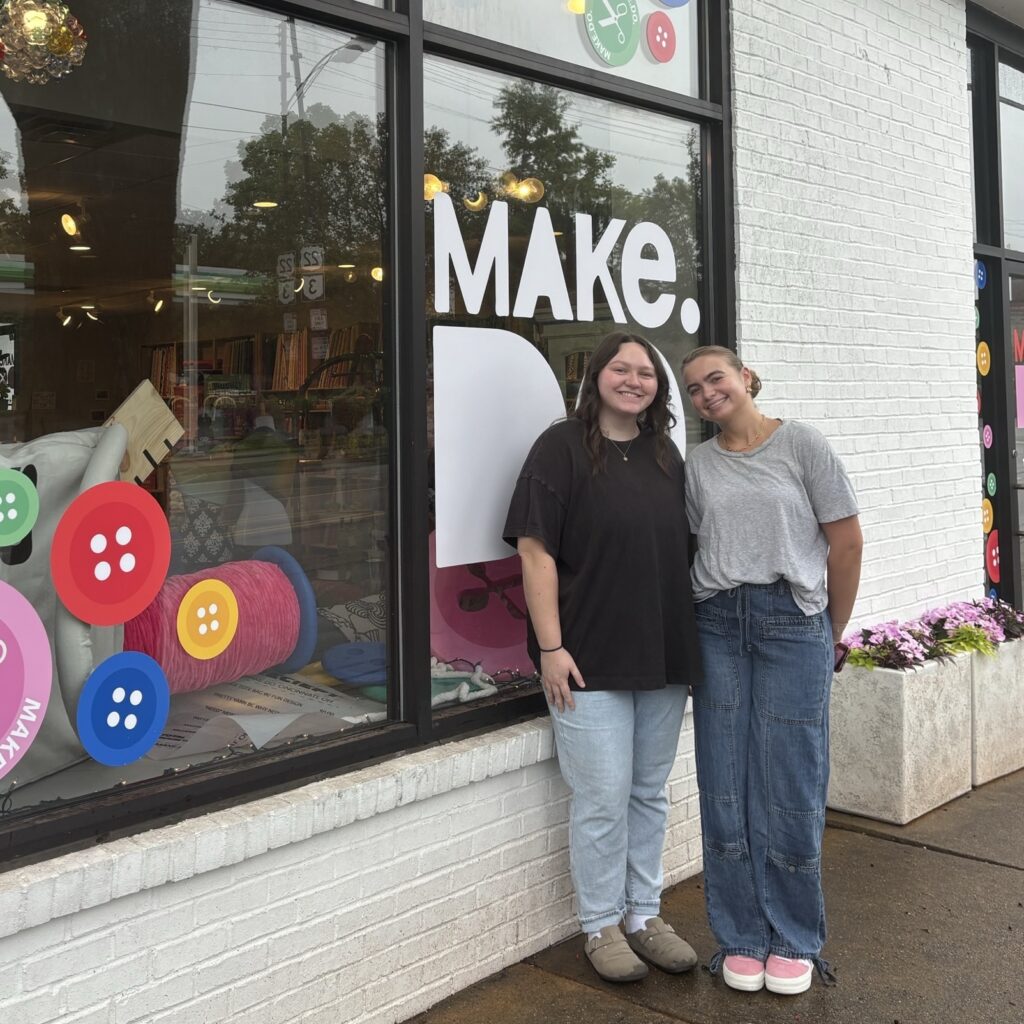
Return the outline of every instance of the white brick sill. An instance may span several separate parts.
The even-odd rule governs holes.
[[[210,872],[388,811],[552,759],[555,755],[550,723],[545,717],[405,755],[367,768],[300,787],[288,793],[254,801],[37,864],[0,874],[0,938],[136,893]]]

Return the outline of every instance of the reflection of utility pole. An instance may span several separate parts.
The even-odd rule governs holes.
[[[297,87],[296,92],[297,106],[299,119],[304,119],[304,111],[302,89],[303,84],[301,76],[300,55],[298,50],[296,22],[294,18],[288,18],[289,22],[292,42],[292,57],[295,83]]]
[[[195,451],[198,440],[198,310],[194,286],[197,279],[198,245],[197,234],[193,232],[190,236],[185,255],[185,294],[183,313],[183,374],[185,389],[184,401],[186,450]]]
[[[281,66],[279,78],[281,95],[281,131],[283,140],[286,131],[287,123],[288,93],[288,85],[289,77],[287,67],[287,38],[286,34],[287,22],[283,18],[279,25],[279,47]]]

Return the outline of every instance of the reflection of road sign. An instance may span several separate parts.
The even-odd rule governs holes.
[[[313,331],[326,331],[328,327],[327,311],[323,308],[315,308],[310,310],[310,326]]]
[[[310,274],[305,277],[303,288],[303,295],[305,299],[315,301],[324,297],[325,291],[325,280],[323,274]]]
[[[279,255],[277,259],[277,275],[279,278],[292,276],[295,269],[295,258],[294,253],[285,253]]]
[[[283,321],[283,329],[287,332],[295,332],[298,328],[298,320],[296,314],[284,314]]]
[[[300,251],[300,261],[301,269],[304,271],[310,268],[321,268],[323,265],[323,247],[320,245],[308,245],[302,247]]]
[[[587,32],[593,49],[604,62],[613,66],[625,65],[635,55],[641,35],[639,10],[636,0],[586,0],[585,21]]]
[[[295,297],[294,284],[291,278],[278,281],[278,293],[279,303],[284,304],[288,304],[295,301]]]

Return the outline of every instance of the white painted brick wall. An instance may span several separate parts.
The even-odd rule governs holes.
[[[285,1024],[382,1024],[406,1019],[452,993],[575,932],[567,852],[567,791],[560,777],[546,718],[415,753],[294,791],[0,875],[0,1019],[26,1024]],[[691,717],[688,713],[669,787],[671,814],[665,853],[666,885],[700,871],[700,842]]]
[[[738,339],[741,356],[766,380],[761,406],[767,413],[811,421],[829,437],[850,470],[860,498],[866,541],[863,581],[853,620],[865,625],[982,593],[984,560],[980,513],[981,460],[977,427],[973,313],[974,300],[964,0],[733,0],[731,8],[733,59]]]

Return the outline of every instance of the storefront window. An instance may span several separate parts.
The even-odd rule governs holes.
[[[689,96],[698,95],[698,0],[664,0],[654,8],[647,0],[525,0],[504,4],[483,4],[475,0],[424,0],[423,8],[425,20],[508,45]]]
[[[0,500],[14,513],[0,528],[0,791],[15,811],[222,758],[341,732],[387,718],[388,528],[391,368],[387,362],[388,132],[384,44],[221,0],[188,3],[108,1],[80,6],[89,42],[83,61],[67,77],[41,83],[0,81]],[[53,664],[48,692],[38,682]]]
[[[427,59],[425,75],[428,330],[432,341],[431,415],[435,502],[431,540],[431,637],[435,698],[466,684],[459,699],[474,699],[533,675],[526,653],[525,605],[518,556],[499,539],[511,483],[518,468],[506,464],[545,427],[572,408],[592,350],[606,333],[619,328],[645,334],[663,354],[674,379],[678,444],[699,442],[699,427],[679,398],[678,369],[684,354],[701,341],[702,275],[700,220],[700,133],[694,124],[442,59]]]
[[[999,65],[1000,117],[1000,145],[1003,209],[1004,247],[1024,251],[1024,162],[1024,72],[1004,62]]]

